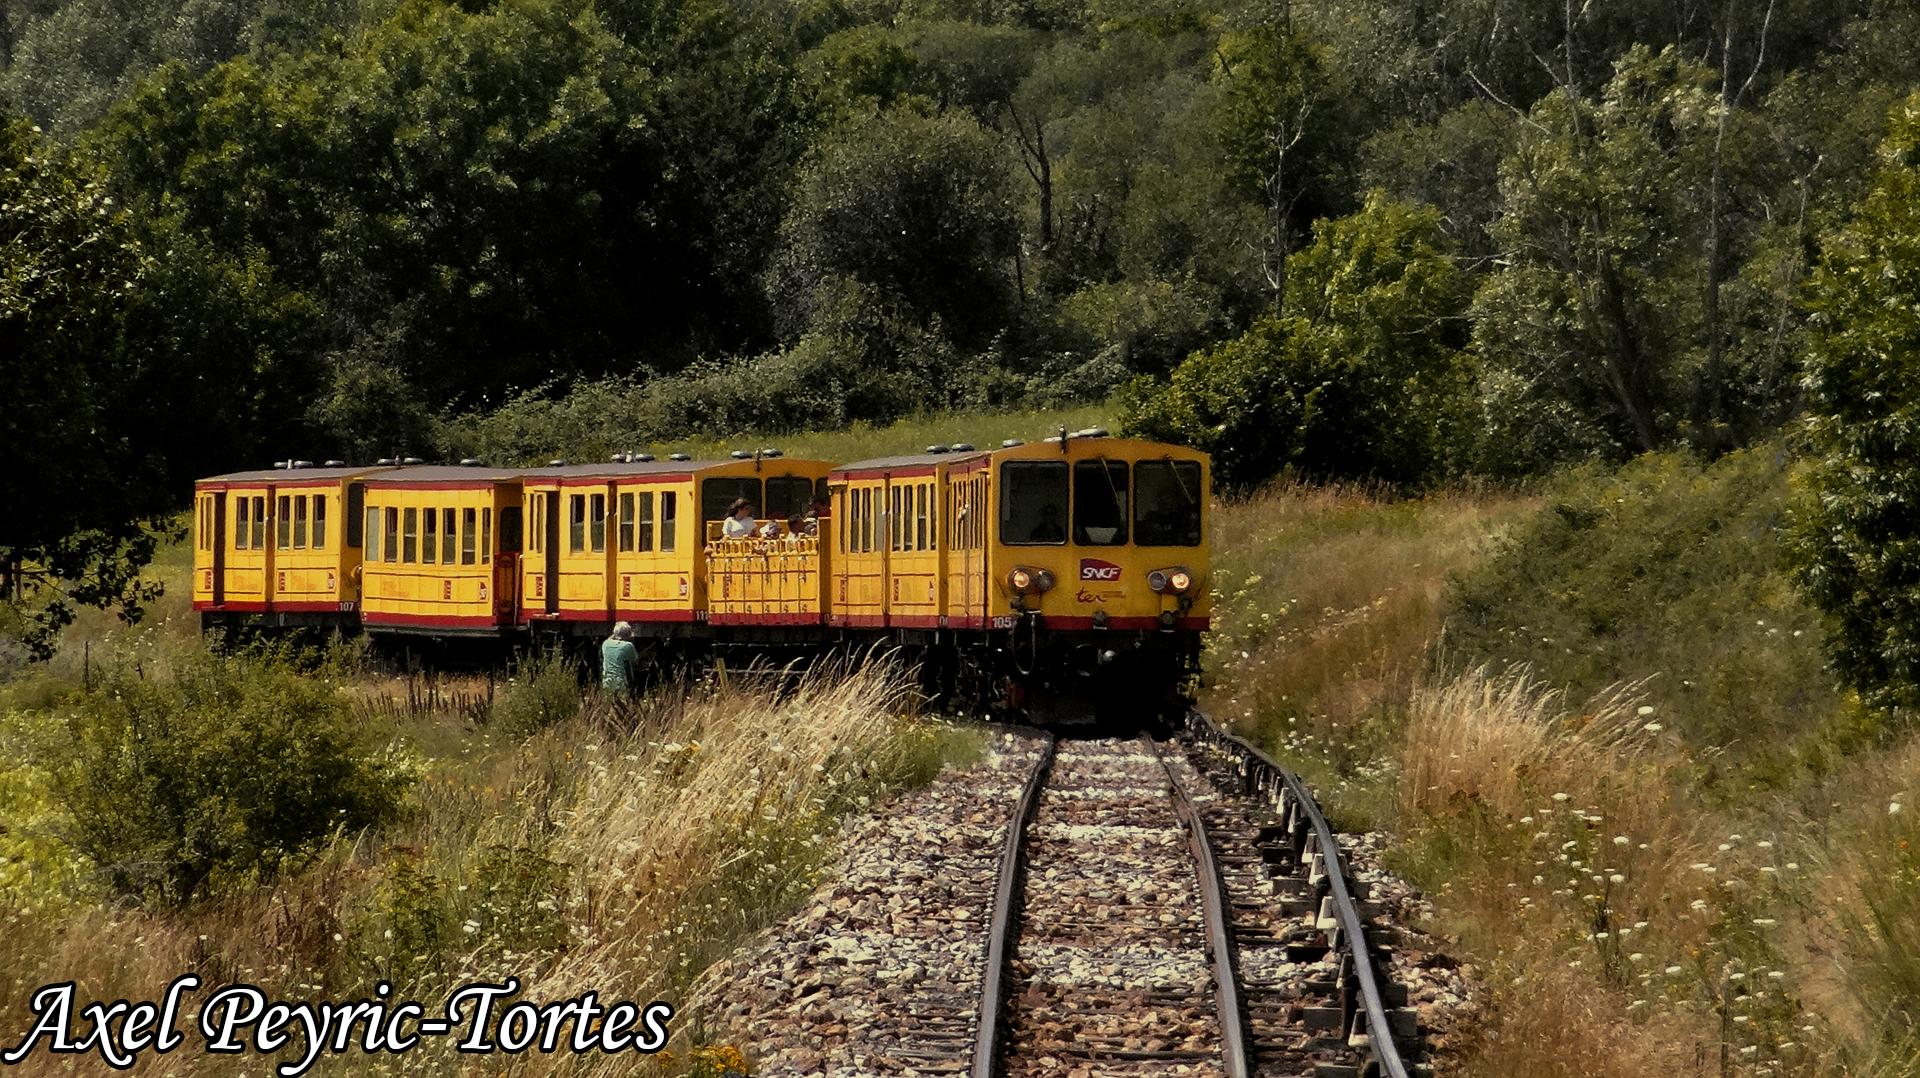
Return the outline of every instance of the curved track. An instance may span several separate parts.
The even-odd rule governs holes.
[[[1246,743],[1225,734],[1196,712],[1189,719],[1189,752],[1172,754],[1149,740],[1051,743],[1023,786],[999,861],[971,1069],[973,1076],[1128,1074],[1384,1076],[1403,1078],[1410,1073],[1393,1038],[1394,1026],[1366,939],[1365,916],[1344,874],[1338,843],[1303,783]]]

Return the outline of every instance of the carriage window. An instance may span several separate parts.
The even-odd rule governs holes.
[[[267,499],[263,496],[252,497],[253,515],[250,543],[251,549],[265,549],[267,541]]]
[[[1075,464],[1073,530],[1076,543],[1089,545],[1121,545],[1126,543],[1128,527],[1128,465],[1122,461],[1091,460]]]
[[[1064,519],[1068,496],[1068,467],[1064,461],[1012,461],[1002,464],[1000,506],[1001,542],[1010,545],[1064,544],[1067,538]]]
[[[548,495],[541,493],[536,493],[529,496],[532,527],[529,546],[531,551],[540,552],[545,549],[545,537],[548,508]]]
[[[311,547],[316,550],[324,549],[327,541],[326,518],[327,499],[322,495],[314,495],[312,499],[311,520]]]
[[[392,507],[384,509],[384,529],[383,560],[387,562],[396,562],[400,551],[399,536],[399,509]]]
[[[920,483],[915,489],[915,530],[914,547],[918,550],[931,549],[929,529],[929,485]]]
[[[442,510],[442,550],[441,563],[450,565],[455,564],[458,538],[457,518],[456,509],[449,508]]]
[[[437,560],[438,546],[438,529],[437,524],[439,511],[430,507],[423,510],[423,531],[420,560],[424,564],[435,564]]]
[[[635,495],[630,492],[619,494],[618,501],[618,551],[622,553],[633,552],[635,548],[635,536],[636,516]]]
[[[659,534],[658,550],[662,552],[674,552],[677,544],[677,492],[661,492],[660,499]]]
[[[583,552],[586,547],[586,495],[576,494],[568,496],[569,547],[568,552],[574,555]]]
[[[520,552],[522,540],[522,522],[521,511],[518,506],[508,506],[501,509],[500,524],[500,548],[502,552],[516,554]],[[491,509],[483,513],[483,534],[491,528]]]
[[[418,560],[418,509],[413,507],[404,508],[401,541],[401,561],[406,564],[415,564]]]
[[[493,511],[491,507],[486,507],[481,510],[480,538],[479,543],[481,564],[490,564],[492,549],[492,517]],[[517,534],[515,538],[515,550],[518,544]],[[514,513],[517,522],[518,513]]]
[[[764,518],[783,521],[807,511],[814,493],[814,482],[806,477],[794,476],[783,476],[767,479],[765,483],[765,495],[766,503],[761,514]]]
[[[250,524],[250,499],[244,497],[236,499],[236,526],[233,538],[233,548],[237,550],[246,549]]]
[[[607,499],[605,494],[595,494],[590,497],[590,545],[592,552],[601,553],[606,550],[607,520]]]
[[[1195,461],[1141,461],[1135,467],[1136,493],[1133,517],[1136,546],[1197,546],[1201,544],[1203,491],[1200,465]]]
[[[349,486],[345,513],[346,527],[346,545],[351,548],[359,548],[364,541],[363,522],[365,511],[365,491],[363,486],[357,483]]]
[[[291,548],[291,532],[292,526],[291,497],[287,495],[279,495],[276,501],[276,549],[286,550]]]
[[[308,519],[308,498],[303,495],[292,497],[292,540],[291,545],[293,549],[305,549],[307,545]]]
[[[368,507],[365,511],[365,521],[363,527],[363,534],[365,545],[365,558],[369,561],[383,561],[381,540],[382,532],[380,521],[381,510],[377,507]]]
[[[887,534],[889,549],[896,551],[902,549],[902,522],[904,518],[901,507],[903,488],[890,485],[888,489],[887,518]]]
[[[638,513],[636,538],[637,548],[640,552],[651,552],[655,547],[654,539],[655,521],[654,517],[655,495],[653,491],[641,492],[637,497],[636,504]]]
[[[472,508],[467,508],[462,511],[461,546],[461,563],[465,565],[475,564],[476,558],[477,528],[477,511]]]
[[[764,517],[760,480],[752,477],[718,477],[704,480],[701,485],[700,505],[702,522],[722,520],[727,516],[727,508],[736,499],[743,498],[753,505],[758,513]]]

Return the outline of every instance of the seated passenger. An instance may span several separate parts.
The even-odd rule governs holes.
[[[819,533],[819,518],[817,512],[809,511],[805,516],[797,515],[789,521],[790,534],[796,537],[817,537]]]
[[[754,506],[744,498],[737,498],[728,508],[722,531],[722,539],[743,539],[751,537],[755,531]]]
[[[1028,541],[1038,543],[1042,542],[1055,543],[1065,542],[1065,533],[1061,518],[1061,512],[1057,505],[1049,503],[1042,507],[1038,520],[1028,536]]]
[[[780,534],[780,529],[777,522],[770,520],[760,527],[755,534],[762,540],[769,540],[779,538]]]

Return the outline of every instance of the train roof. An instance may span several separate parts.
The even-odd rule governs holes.
[[[752,462],[753,458],[738,458],[687,460],[658,459],[650,461],[618,461],[557,465],[523,470],[520,474],[523,479],[612,478],[697,473],[718,468]],[[789,458],[784,455],[758,458],[763,470],[777,467],[790,461],[799,464],[814,464],[825,463],[805,458]]]
[[[196,479],[197,484],[221,483],[226,484],[289,482],[304,482],[348,479],[390,470],[382,466],[356,466],[275,468],[247,470]]]
[[[525,470],[498,468],[481,465],[414,465],[386,469],[368,477],[369,483],[377,485],[396,484],[435,484],[458,485],[520,480]]]
[[[962,461],[977,460],[991,455],[988,451],[971,449],[960,451],[926,452],[873,458],[836,465],[831,474],[836,477],[855,472],[866,473],[878,471],[930,468]]]

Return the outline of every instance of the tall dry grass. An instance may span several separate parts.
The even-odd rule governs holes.
[[[1684,749],[1627,685],[1577,707],[1521,670],[1498,674],[1481,668],[1417,685],[1409,699],[1405,735],[1396,758],[1395,867],[1415,878],[1434,882],[1438,926],[1490,962],[1492,999],[1481,1037],[1456,1064],[1476,1075],[1819,1074],[1830,1062],[1810,1040],[1788,915],[1813,877],[1774,833],[1759,833],[1690,793]]]
[[[412,820],[379,833],[342,837],[299,873],[170,912],[106,903],[93,893],[41,912],[0,911],[0,1029],[26,1029],[26,996],[39,984],[74,979],[84,999],[151,998],[181,971],[196,971],[208,985],[244,980],[287,999],[362,999],[379,978],[394,981],[398,995],[435,1005],[454,984],[516,976],[530,999],[571,998],[591,988],[605,998],[678,999],[703,966],[804,898],[830,862],[840,819],[981,750],[982,736],[918,718],[910,673],[883,659],[796,675],[756,676],[662,692],[617,710],[599,697],[584,697],[578,714],[522,741],[477,739],[483,749],[428,759]],[[436,1042],[403,1056],[350,1055],[324,1063],[322,1074],[493,1072],[547,1073],[558,1066],[632,1073],[633,1058],[472,1060]],[[258,1073],[261,1060],[196,1056],[183,1050],[143,1061],[136,1073],[205,1074]],[[26,1075],[62,1069],[41,1054],[18,1070]]]
[[[1415,500],[1394,499],[1365,486],[1312,486],[1281,479],[1249,498],[1221,504],[1213,516],[1215,623],[1207,657],[1211,684],[1201,702],[1215,717],[1282,751],[1313,780],[1339,823],[1358,828],[1378,819],[1389,807],[1375,766],[1392,751],[1407,695],[1428,666],[1427,648],[1438,632],[1449,579],[1473,562],[1535,503],[1508,492],[1458,489]]]

